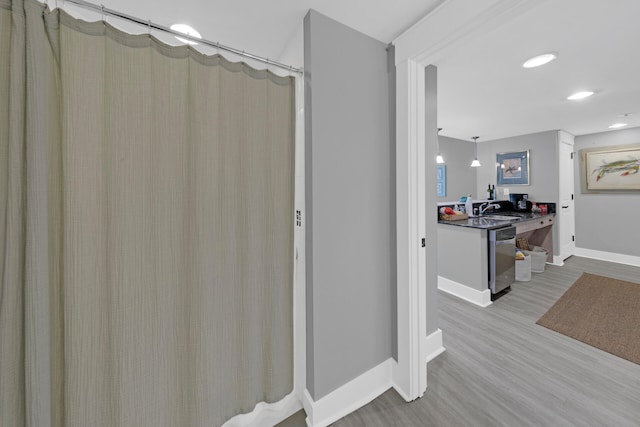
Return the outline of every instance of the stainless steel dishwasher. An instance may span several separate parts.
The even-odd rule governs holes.
[[[516,232],[515,226],[508,226],[503,228],[489,230],[489,285],[491,292],[492,299],[499,293],[508,289],[515,280],[515,254]]]

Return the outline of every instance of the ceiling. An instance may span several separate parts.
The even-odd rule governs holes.
[[[478,142],[548,130],[563,129],[574,135],[580,135],[609,131],[608,126],[621,120],[631,127],[640,125],[640,26],[637,18],[640,14],[640,0],[546,0],[512,21],[446,55],[441,61],[437,61],[438,71],[438,124],[443,128],[442,135],[468,140],[475,135],[480,136]],[[526,69],[520,65],[529,57],[551,51],[558,52],[558,59],[540,68]],[[568,101],[566,97],[579,90],[590,90],[596,92],[592,97],[579,101]],[[635,113],[627,118],[618,117],[626,113]]]
[[[160,24],[167,26],[177,23],[188,24],[200,32],[203,38],[268,58],[279,58],[287,45],[302,26],[303,19],[310,8],[359,31],[385,42],[391,41],[445,0],[402,0],[373,2],[369,0],[176,0],[165,0],[86,0],[94,4],[102,4],[108,8]],[[55,0],[46,0],[51,4]]]
[[[480,136],[479,142],[548,130],[562,129],[576,135],[607,131],[610,124],[622,120],[631,127],[640,126],[640,30],[637,19],[640,14],[640,0],[529,0],[539,2],[526,13],[443,55],[435,64],[438,68],[438,121],[442,135],[470,141],[471,136]],[[158,1],[102,0],[105,7],[168,26],[174,23],[186,23],[197,29],[204,38],[268,58],[279,59],[287,45],[300,31],[302,20],[310,8],[388,44],[445,0],[400,0],[384,2],[365,0],[204,0]],[[520,66],[528,57],[550,51],[558,52],[557,61],[536,69],[525,69]],[[596,93],[584,101],[567,101],[566,97],[575,91],[588,89]],[[635,113],[623,119],[618,115]]]

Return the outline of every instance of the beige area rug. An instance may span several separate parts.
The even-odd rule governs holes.
[[[615,279],[587,273],[584,273],[536,323],[540,325],[640,365],[640,284]]]

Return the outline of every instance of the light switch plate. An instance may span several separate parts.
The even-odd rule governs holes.
[[[509,194],[509,188],[504,188],[503,191],[503,195],[508,196]]]

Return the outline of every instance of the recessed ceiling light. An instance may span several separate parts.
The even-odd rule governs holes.
[[[173,24],[170,28],[175,31],[185,34],[192,37],[198,38],[202,38],[199,32],[190,26],[185,24]],[[188,39],[182,38],[184,37],[175,36],[178,40],[186,44],[193,45],[197,45],[198,43]]]
[[[610,129],[616,129],[621,128],[627,126],[627,124],[625,123],[616,123],[609,126]]]
[[[525,68],[532,68],[541,66],[546,64],[556,59],[558,55],[555,53],[546,53],[531,58],[524,62],[522,66]]]
[[[566,99],[571,100],[580,100],[588,97],[594,94],[594,92],[590,91],[582,91],[573,94]]]

